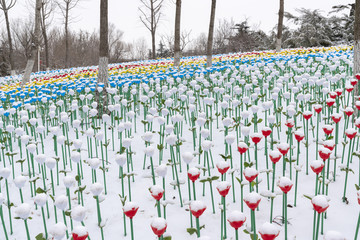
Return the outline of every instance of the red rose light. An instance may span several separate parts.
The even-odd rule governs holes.
[[[360,128],[360,118],[359,118],[355,120],[355,126],[358,128]]]
[[[345,134],[349,139],[353,139],[357,134],[357,131],[353,128],[348,128],[350,129],[345,130]]]
[[[315,112],[319,114],[322,110],[322,105],[318,104],[314,105],[314,108]]]
[[[332,140],[326,140],[325,142],[324,140],[323,146],[331,151],[333,151],[335,147],[335,142]]]
[[[154,218],[151,223],[151,228],[155,235],[156,235],[160,238],[164,233],[165,232],[167,227],[167,223],[165,219],[163,218]]]
[[[254,211],[258,206],[261,200],[261,196],[257,193],[256,192],[252,192],[250,193],[244,197],[244,201],[250,209]]]
[[[324,160],[323,161],[327,160],[330,156],[331,155],[331,151],[329,149],[322,147],[318,150],[318,151],[320,158]]]
[[[331,117],[332,117],[332,120],[336,123],[340,122],[342,116],[340,116],[342,115],[338,113],[334,113]]]
[[[323,128],[324,133],[327,135],[331,135],[333,131],[333,126],[329,125],[324,125]]]
[[[357,110],[360,110],[360,101],[356,101],[355,104],[356,109],[357,107]]]
[[[322,172],[324,166],[324,162],[320,160],[315,160],[310,163],[310,167],[313,171],[314,173],[318,175],[319,174]]]
[[[149,190],[151,194],[151,195],[155,200],[159,201],[163,196],[164,190],[161,186],[155,185],[153,186],[152,186]]]
[[[336,89],[335,91],[339,97],[340,95],[341,97],[343,90],[342,89]]]
[[[246,179],[251,183],[258,175],[259,174],[257,170],[253,168],[246,168],[245,167],[244,172],[243,174]]]
[[[281,143],[277,145],[277,149],[280,151],[282,155],[286,155],[288,152],[290,148],[289,144],[287,143]]]
[[[231,185],[231,184],[226,181],[223,181],[219,183],[216,188],[217,188],[217,189],[219,193],[222,197],[226,197],[230,189]]]
[[[270,136],[271,132],[272,132],[271,128],[267,127],[265,127],[261,130],[263,135],[266,139],[266,137]]]
[[[288,178],[286,177],[281,177],[278,183],[279,188],[283,191],[283,193],[287,194],[291,189],[293,185],[292,181]]]
[[[228,162],[224,161],[221,161],[217,163],[216,166],[218,170],[222,175],[226,173],[230,167],[230,164]]]
[[[251,138],[254,143],[254,144],[258,144],[261,140],[262,139],[262,135],[259,133],[253,133],[251,137]]]
[[[194,217],[199,218],[203,213],[206,209],[206,205],[201,201],[192,201],[190,205],[190,210],[192,214]]]
[[[132,202],[128,202],[124,205],[123,210],[125,215],[131,219],[135,216],[139,208],[139,207],[136,203]]]
[[[296,131],[295,133],[294,131],[295,138],[298,142],[302,141],[304,138],[305,137],[303,132],[301,131]]]
[[[200,170],[197,168],[190,168],[188,171],[188,176],[191,181],[194,182],[199,178],[200,174]]]
[[[346,107],[344,111],[347,116],[350,117],[354,112],[354,110],[350,107]]]
[[[335,92],[329,92],[329,94],[330,98],[335,99],[337,97],[337,93]]]
[[[88,238],[88,234],[87,229],[83,226],[76,226],[78,227],[74,227],[72,234],[73,240],[86,240],[84,239]]]
[[[350,82],[351,85],[354,86],[357,84],[359,79],[355,78],[356,79],[351,79]]]
[[[354,87],[351,85],[352,86],[347,86],[346,89],[346,91],[350,93],[352,90],[353,92]]]
[[[281,152],[277,150],[272,150],[274,151],[270,151],[269,156],[271,161],[275,164],[281,159],[282,155],[282,153]]]
[[[326,210],[329,206],[329,204],[327,200],[326,196],[322,195],[318,195],[314,197],[313,197],[311,201],[313,205],[315,211],[319,213],[319,214],[325,212]]]
[[[270,223],[266,222],[260,227],[259,232],[263,240],[273,240],[280,235],[280,230],[274,225]]]
[[[285,126],[287,126],[289,128],[295,127],[293,126],[295,125],[294,120],[290,119],[289,119],[287,121],[286,119]]]
[[[330,98],[326,100],[326,103],[328,106],[329,107],[333,106],[335,103],[336,102],[335,99],[331,98]]]
[[[356,75],[355,73],[355,78],[358,80],[360,80],[360,74],[358,72]]]
[[[313,115],[311,111],[304,111],[303,114],[303,116],[305,120],[309,120],[312,116]]]
[[[239,150],[240,154],[244,154],[248,149],[249,148],[248,145],[244,142],[240,142],[238,145],[238,152]]]
[[[243,225],[246,220],[245,214],[241,213],[243,212],[238,211],[234,210],[236,211],[232,211],[228,216],[228,219],[227,219],[230,224],[233,228],[237,230],[238,229]]]

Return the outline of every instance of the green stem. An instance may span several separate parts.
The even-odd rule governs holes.
[[[30,236],[28,227],[27,220],[24,220],[25,227],[26,229],[27,239],[30,240]]]
[[[4,232],[4,233],[6,240],[10,239],[8,237],[8,236],[4,220],[3,215],[2,206],[0,206],[0,215],[1,219]]]

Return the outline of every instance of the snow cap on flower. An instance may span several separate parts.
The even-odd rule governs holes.
[[[269,114],[268,119],[269,124],[274,124],[276,122],[276,118],[275,115],[270,115]]]
[[[35,161],[40,164],[43,164],[44,163],[46,159],[46,155],[44,154],[39,154],[35,156]]]
[[[25,184],[27,180],[27,178],[25,176],[21,175],[20,175],[16,177],[15,178],[13,181],[16,187],[18,188],[22,188]]]
[[[228,127],[233,123],[233,119],[229,117],[227,117],[223,119],[223,125],[226,127]]]
[[[72,208],[71,215],[72,219],[76,221],[81,222],[84,220],[86,213],[86,208],[80,205],[77,206]]]
[[[63,178],[63,182],[66,188],[70,188],[74,186],[76,182],[75,177],[71,175],[68,175]]]
[[[50,231],[48,232],[52,235],[55,240],[59,240],[63,239],[64,235],[65,236],[67,228],[64,223],[60,222],[59,222],[55,224],[50,228]]]
[[[246,137],[247,136],[249,136],[250,132],[250,127],[246,127],[244,125],[241,129],[241,133]]]
[[[94,196],[99,196],[103,190],[103,185],[101,183],[97,182],[93,184],[92,184],[90,188],[90,190]]]
[[[202,142],[202,147],[205,152],[207,152],[211,149],[212,145],[212,142],[208,140],[206,140]]]
[[[3,179],[7,179],[10,175],[11,171],[9,168],[5,167],[3,168],[1,168],[0,171],[0,177],[5,178]]]
[[[51,158],[47,158],[45,161],[45,165],[50,169],[53,169],[56,165],[56,160],[54,158],[50,157]]]
[[[88,161],[88,163],[92,169],[96,169],[100,166],[101,162],[100,159],[96,158],[90,158]]]
[[[19,206],[15,208],[15,212],[16,216],[24,220],[28,219],[30,215],[31,210],[31,206],[27,203],[23,203],[19,205]]]
[[[147,142],[150,142],[151,141],[153,137],[153,133],[149,131],[147,133],[146,131],[142,137],[143,140]]]
[[[155,171],[157,174],[159,176],[164,178],[166,176],[167,172],[167,168],[166,164],[162,164],[158,166],[155,170]]]
[[[79,163],[81,159],[81,154],[78,152],[72,152],[70,156],[72,162],[73,161],[75,163]]]
[[[149,157],[153,157],[155,153],[155,147],[150,145],[151,146],[147,146],[144,151],[145,155]]]
[[[167,227],[167,223],[165,219],[163,218],[154,218],[150,224],[153,231],[158,237],[162,237],[160,236],[163,235]]]
[[[27,148],[27,149],[30,153],[34,154],[36,150],[36,145],[31,143],[32,144],[28,144],[26,148]]]
[[[64,211],[65,210],[67,209],[68,205],[68,198],[64,195],[60,195],[55,198],[55,200],[54,205],[58,208]]]
[[[268,222],[265,222],[261,227],[260,225],[259,232],[263,239],[273,239],[279,235],[280,231],[280,229],[276,226]],[[269,238],[272,236],[273,236],[273,238]],[[264,237],[267,236],[268,238]]]
[[[182,155],[182,157],[183,161],[187,164],[190,164],[192,161],[194,157],[192,153],[187,151],[188,152],[184,152]]]
[[[169,146],[174,146],[176,143],[177,139],[176,135],[172,134],[168,135],[170,136],[167,136],[165,140],[167,144],[171,145]]]
[[[42,207],[46,204],[47,200],[47,195],[44,193],[41,193],[37,194],[34,198],[34,200],[35,204],[36,204],[41,207]]]
[[[122,167],[123,166],[124,166],[127,161],[127,159],[126,154],[116,154],[115,157],[115,161],[118,165]]]
[[[73,238],[75,240],[85,240],[87,238],[88,234],[87,228],[83,226],[79,225],[74,227],[72,232]]]
[[[229,145],[233,144],[235,140],[236,137],[232,134],[230,134],[226,136],[225,139],[226,143]]]

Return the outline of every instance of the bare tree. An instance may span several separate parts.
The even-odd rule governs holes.
[[[165,0],[140,0],[141,4],[142,2],[142,7],[138,8],[141,14],[139,16],[141,21],[150,32],[151,33],[152,43],[152,58],[155,59],[156,55],[156,44],[155,40],[157,27],[159,22],[162,15],[161,11],[163,2]]]
[[[31,49],[31,53],[30,57],[27,62],[27,63],[21,84],[22,87],[25,84],[30,81],[30,76],[35,62],[36,54],[38,50],[39,45],[40,33],[41,11],[41,0],[36,0],[35,11],[35,20],[34,33],[32,37]]]
[[[141,60],[145,60],[147,56],[148,52],[148,46],[147,46],[145,38],[142,37],[142,38],[137,39],[134,43],[135,55],[136,59]]]
[[[360,73],[360,0],[356,0],[355,5],[355,13],[354,32],[354,58],[353,73],[356,74]],[[360,82],[356,85],[354,97],[357,97],[359,94],[359,86]]]
[[[9,47],[9,54],[10,70],[13,70],[14,66],[13,57],[13,47],[11,34],[10,25],[9,19],[8,12],[12,7],[14,7],[16,0],[8,0],[10,1],[4,0],[0,0],[0,9],[4,12],[6,28],[7,28],[8,41]]]
[[[64,18],[64,22],[65,30],[64,28],[65,38],[65,67],[69,67],[70,66],[69,57],[69,25],[71,22],[70,11],[76,7],[80,0],[57,0],[57,4],[59,7]]]
[[[284,14],[284,0],[280,0],[279,14],[278,21],[277,31],[276,46],[276,51],[279,52],[281,50],[282,40],[283,22]]]
[[[212,65],[212,55],[213,41],[214,29],[214,25],[216,6],[216,0],[212,0],[211,9],[210,21],[209,25],[209,29],[207,45],[207,67],[211,67]]]
[[[175,24],[175,30],[174,49],[174,65],[175,67],[179,67],[180,63],[180,55],[181,51],[180,46],[180,31],[181,13],[181,6],[182,0],[176,0],[176,5]]]
[[[33,19],[30,18],[25,20],[18,19],[12,22],[12,31],[14,38],[14,48],[17,52],[21,59],[29,59],[31,54],[31,49],[32,39],[33,33],[34,23]],[[20,63],[16,61],[18,66]],[[15,56],[13,57],[16,57],[16,53]]]
[[[202,55],[206,54],[207,37],[206,33],[202,32],[204,33],[200,33],[200,35],[196,38],[195,39],[191,45],[192,45],[191,47],[193,55]]]
[[[181,52],[184,51],[184,50],[192,40],[191,37],[191,30],[182,30],[180,34],[180,48]],[[169,52],[174,53],[174,34],[165,34],[161,35],[161,40],[167,50],[169,50]]]
[[[41,15],[41,27],[42,35],[44,43],[45,51],[45,67],[48,68],[49,66],[49,43],[47,31],[49,24],[48,20],[51,18],[53,11],[55,8],[55,2],[52,0],[42,0]]]
[[[231,47],[230,45],[230,41],[232,38],[234,34],[235,28],[234,30],[235,23],[233,19],[228,20],[226,19],[220,19],[215,30],[215,33],[213,45],[213,52],[218,53],[222,53],[229,52]]]

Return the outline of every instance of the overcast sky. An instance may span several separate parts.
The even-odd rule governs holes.
[[[278,16],[279,0],[217,0],[216,16],[216,20],[225,18],[229,19],[233,18],[235,22],[239,22],[247,18],[251,26],[256,26],[268,33],[276,24]],[[150,47],[150,33],[139,20],[139,12],[140,0],[108,0],[109,8],[109,22],[113,23],[124,32],[124,41],[131,42],[144,36]],[[193,38],[202,32],[207,33],[210,15],[211,0],[182,0],[181,29],[191,30]],[[99,0],[80,0],[80,4],[73,10],[72,15],[76,17],[76,21],[69,26],[73,30],[84,29],[92,31],[99,28]],[[356,0],[285,0],[285,11],[297,14],[295,9],[299,8],[318,9],[322,10],[324,14],[330,11],[332,6],[340,4],[345,4],[352,3]],[[172,32],[174,27],[175,9],[175,0],[164,0],[163,16],[157,32],[158,40],[162,34]],[[24,18],[28,16],[29,12],[26,8],[26,2],[30,0],[18,0],[16,6],[9,12],[10,18]],[[59,13],[54,16],[53,23],[62,24]],[[0,24],[3,24],[3,14],[0,13],[1,20]]]

